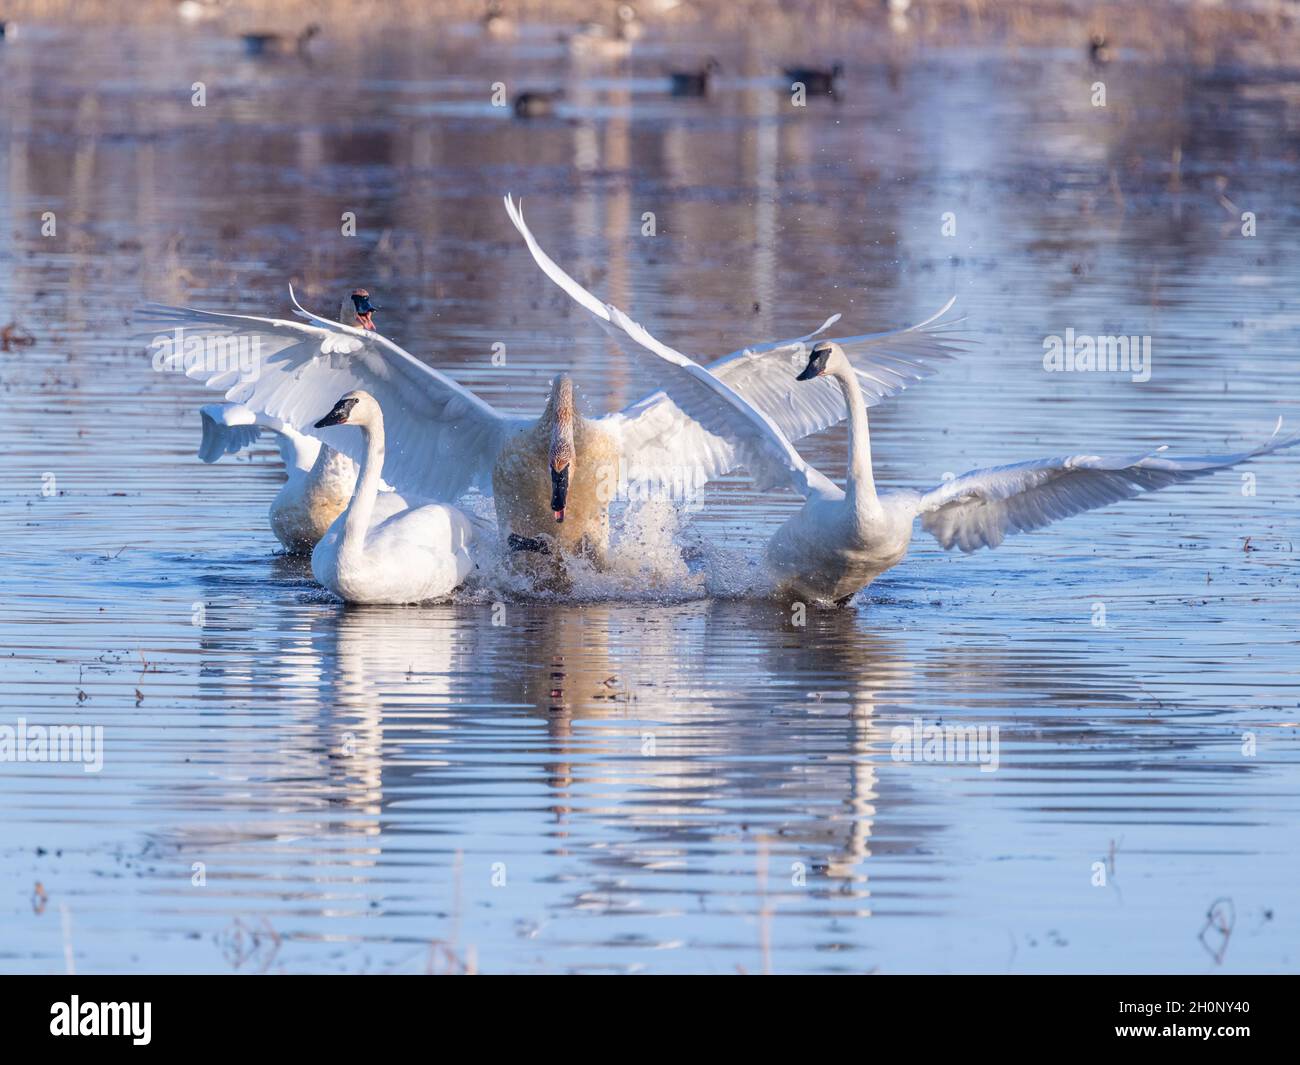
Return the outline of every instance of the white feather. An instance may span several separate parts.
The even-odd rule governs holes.
[[[997,547],[1008,534],[1035,530],[1072,515],[1203,476],[1298,443],[1300,434],[1279,438],[1282,423],[1280,418],[1271,438],[1256,449],[1234,454],[1173,459],[1164,456],[1163,449],[1144,455],[1109,458],[1085,454],[1041,459],[967,472],[919,496],[917,507],[923,526],[947,550],[955,546],[968,553],[982,547]]]

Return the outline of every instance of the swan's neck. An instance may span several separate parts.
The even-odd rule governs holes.
[[[360,552],[364,548],[365,537],[370,525],[383,466],[385,451],[384,433],[382,423],[378,421],[375,425],[361,425],[366,445],[355,490],[344,516],[344,526],[339,548],[340,555]]]
[[[318,478],[323,476],[327,467],[337,454],[329,445],[322,443],[318,450],[316,458],[311,468],[310,472],[313,478]]]
[[[356,466],[350,457],[322,442],[310,471],[310,482],[318,484],[329,479],[355,478],[357,474]]]
[[[576,412],[572,382],[567,374],[560,374],[554,381],[544,414],[540,420],[541,425],[550,432],[556,429],[572,431]]]
[[[834,376],[841,388],[847,405],[849,428],[849,455],[846,493],[850,501],[860,510],[872,510],[879,507],[874,481],[866,404],[855,374],[850,369],[835,372]]]

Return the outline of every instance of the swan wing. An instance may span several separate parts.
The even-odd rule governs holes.
[[[805,366],[810,352],[808,343],[823,334],[840,318],[836,314],[817,330],[805,336],[741,349],[707,364],[706,368],[727,382],[734,390],[769,415],[787,437],[794,441],[837,424],[848,416],[840,386],[827,376],[796,384],[795,377]],[[853,366],[867,406],[873,406],[907,388],[911,384],[937,374],[944,364],[957,358],[967,343],[952,332],[955,321],[944,319],[955,303],[955,295],[929,319],[904,328],[877,333],[825,338],[841,345]]]
[[[843,421],[848,413],[840,388],[831,378],[821,378],[796,385],[795,378],[807,362],[809,342],[825,334],[841,317],[837,314],[828,318],[819,328],[803,336],[748,346],[705,364],[706,368],[767,416],[789,440],[795,441]],[[937,312],[916,325],[883,332],[829,338],[841,346],[856,370],[866,405],[871,406],[936,373],[965,350],[966,341],[952,333],[957,321],[944,318],[955,304],[955,295]],[[583,288],[542,250],[523,221],[521,208],[507,195],[506,209],[539,266],[558,286],[592,314],[623,348],[628,339],[643,347],[660,343],[647,332],[629,333],[619,322],[627,316]]]
[[[183,337],[183,349],[166,356],[207,386],[225,393],[225,398],[305,432],[346,392],[361,388],[375,396],[384,414],[387,447],[383,478],[401,491],[436,501],[452,501],[474,484],[489,487],[492,466],[503,439],[526,421],[504,416],[467,389],[422,362],[379,333],[333,322],[303,310],[294,298],[294,306],[305,322],[151,305],[138,312],[143,324],[175,331],[174,337]],[[330,444],[359,462],[364,448],[359,433],[337,431],[327,438]],[[232,342],[247,341],[256,356],[251,367],[234,363]]]
[[[202,434],[198,456],[204,463],[214,463],[227,454],[235,454],[256,442],[261,432],[261,426],[257,424],[255,412],[243,405],[231,403],[206,404],[200,407]]]
[[[257,412],[242,404],[226,402],[200,406],[202,434],[198,457],[206,463],[214,463],[226,454],[235,454],[256,442],[264,430],[273,435],[287,470],[309,471],[316,460],[321,446],[320,438],[298,432],[279,419]]]
[[[601,322],[633,340],[662,387],[661,393],[673,406],[660,405],[659,393],[600,421],[603,426],[618,435],[629,469],[643,478],[679,478],[683,470],[698,471],[707,481],[740,464],[747,468],[761,489],[785,484],[805,495],[834,494],[839,489],[802,459],[771,419],[694,360],[659,341],[615,306],[604,303],[577,283],[541,249],[510,196],[504,202],[511,220],[525,240],[535,261],[547,276]],[[653,451],[643,450],[653,440]]]
[[[1075,514],[1203,476],[1300,442],[1300,433],[1281,437],[1281,418],[1271,438],[1257,448],[1243,453],[1173,459],[1159,451],[1123,458],[1078,455],[1034,460],[965,473],[919,496],[918,511],[924,529],[932,534],[946,550],[955,546],[966,552],[1000,545],[1006,535],[1034,530]]]

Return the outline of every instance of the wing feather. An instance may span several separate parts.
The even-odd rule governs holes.
[[[1249,460],[1300,443],[1300,432],[1282,438],[1280,418],[1271,438],[1253,450],[1234,454],[1176,459],[1165,457],[1162,449],[1152,453],[1121,458],[1081,455],[1041,459],[967,472],[919,496],[918,510],[923,526],[946,549],[957,547],[964,552],[999,546],[1008,534],[1035,530],[1072,515],[1214,473]]]
[[[657,476],[679,477],[683,469],[699,470],[715,477],[725,462],[746,466],[760,488],[787,485],[806,496],[838,492],[830,481],[806,463],[768,415],[751,404],[726,383],[693,360],[658,340],[615,306],[600,301],[571,278],[541,249],[510,196],[503,200],[511,220],[525,240],[535,261],[548,277],[607,326],[635,341],[641,358],[662,385],[662,395],[676,408],[658,408],[661,401],[655,394],[603,422],[620,437],[629,469],[650,473],[655,466],[661,469]],[[702,432],[681,432],[688,420],[695,422]],[[650,420],[637,432],[634,421],[643,417]],[[652,454],[647,445],[652,439],[656,443]]]
[[[138,312],[142,324],[174,331],[169,359],[207,387],[223,392],[226,398],[299,430],[316,433],[330,445],[360,461],[362,444],[360,434],[342,429],[315,431],[311,427],[344,393],[361,388],[375,396],[384,414],[386,445],[383,479],[404,493],[436,501],[453,501],[474,484],[490,488],[491,469],[503,440],[526,421],[502,415],[469,390],[425,364],[382,335],[319,317],[301,308],[290,289],[291,300],[306,322],[151,305]]]

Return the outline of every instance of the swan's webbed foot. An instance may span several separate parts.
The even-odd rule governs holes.
[[[839,599],[834,600],[835,607],[840,608],[847,607],[853,599],[856,593],[852,593]]]
[[[507,537],[507,545],[513,551],[520,551],[531,552],[546,555],[550,554],[550,547],[545,539],[537,537],[527,537],[512,533]]]

